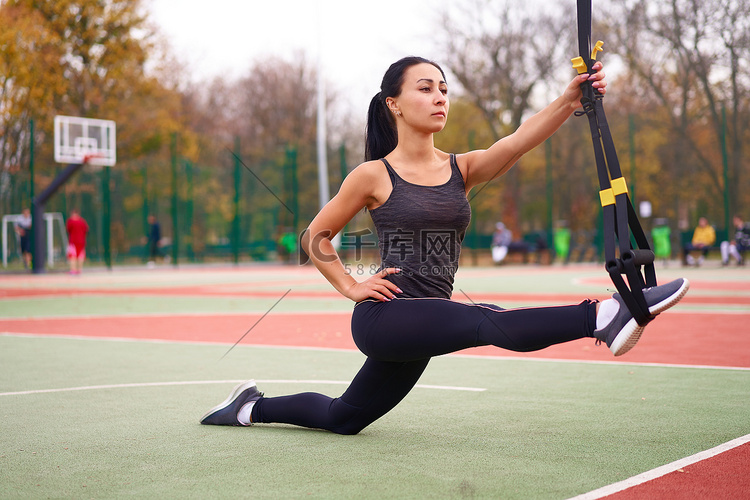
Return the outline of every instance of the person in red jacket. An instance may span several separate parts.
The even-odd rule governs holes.
[[[89,230],[89,227],[85,220],[82,218],[77,210],[72,210],[66,225],[66,229],[68,234],[68,244],[67,255],[70,267],[70,274],[80,274],[86,255],[85,249],[86,241],[86,237]]]

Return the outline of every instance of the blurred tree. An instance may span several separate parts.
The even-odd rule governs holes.
[[[157,150],[163,141],[163,136],[178,129],[177,105],[180,99],[174,97],[174,90],[162,86],[163,73],[159,73],[159,56],[153,30],[149,26],[140,0],[11,0],[5,4],[24,10],[54,36],[58,44],[57,60],[38,71],[50,72],[46,77],[56,83],[50,102],[46,103],[49,114],[61,114],[114,120],[118,122],[118,156],[123,159]]]
[[[317,160],[316,151],[317,79],[315,69],[307,62],[302,54],[298,54],[292,61],[271,57],[257,61],[236,84],[233,94],[236,100],[230,109],[230,119],[241,139],[243,151],[250,158],[262,158],[275,159],[278,166],[285,165],[287,148],[296,148],[298,186],[308,187],[299,191],[296,206],[298,213],[293,214],[283,207],[279,207],[280,224],[289,227],[293,226],[294,214],[304,226],[317,212]],[[285,172],[280,168],[265,170],[263,182],[273,182],[282,189],[277,194],[294,211],[291,171]],[[269,207],[279,205],[278,200],[268,198]]]
[[[21,207],[10,207],[11,195],[10,190],[12,174],[17,174],[28,167],[30,120],[35,118],[37,130],[51,115],[50,103],[55,95],[64,94],[66,83],[55,74],[58,62],[62,56],[59,37],[46,26],[41,14],[6,2],[0,5],[0,199],[2,203],[0,211],[4,213]],[[29,199],[24,199],[24,204],[28,205]],[[23,176],[24,183],[29,179]]]
[[[571,29],[572,17],[561,12],[556,5],[545,6],[543,13],[537,7],[510,1],[472,0],[469,5],[462,5],[460,9],[450,9],[442,14],[442,26],[445,33],[445,65],[458,80],[462,95],[479,110],[494,141],[516,130],[526,116],[536,105],[534,99],[538,97],[545,81],[551,83],[553,73],[560,69],[561,51],[567,47],[559,42],[563,33]],[[520,169],[514,168],[504,177],[502,198],[498,198],[495,190],[485,190],[480,196],[492,195],[493,203],[504,204],[503,217],[515,233],[519,233],[522,189]]]
[[[0,78],[4,90],[0,110],[0,166],[6,171],[19,163],[27,148],[28,137],[18,140],[28,129],[28,119],[35,119],[36,135],[33,139],[36,145],[37,182],[42,186],[49,182],[58,168],[52,158],[52,125],[54,116],[62,114],[115,120],[117,124],[118,175],[134,168],[140,173],[140,164],[134,164],[134,158],[161,158],[162,166],[169,167],[168,158],[164,158],[164,146],[173,132],[185,129],[181,108],[182,102],[177,82],[182,71],[168,57],[168,49],[159,45],[139,0],[10,0],[0,4],[0,62],[3,66]],[[96,175],[80,175],[70,179],[61,196],[52,201],[50,209],[64,210],[68,206],[84,205],[95,211],[100,185]],[[112,180],[113,196],[113,219],[127,220],[123,205],[133,206],[132,197],[141,195],[142,189],[121,182],[117,186],[114,174]],[[189,152],[193,139],[186,129],[182,139],[183,150]],[[122,231],[131,236],[142,234],[142,228],[131,225]],[[157,170],[151,180],[168,186]]]
[[[211,226],[230,228],[234,215],[234,189],[227,188],[234,185],[235,139],[239,141],[241,161],[240,184],[241,239],[243,243],[272,238],[278,227],[291,227],[296,220],[302,228],[317,213],[316,112],[316,73],[300,52],[291,61],[273,57],[254,61],[239,79],[232,80],[218,77],[208,82],[192,86],[183,92],[183,107],[186,111],[187,126],[195,133],[199,145],[198,162],[213,166],[205,182],[196,185],[196,196],[201,196],[207,209],[213,210]],[[286,155],[296,150],[296,167],[298,191],[297,206],[293,200],[292,167]],[[329,165],[330,178],[335,182],[340,181],[339,169]],[[328,156],[331,160],[338,157],[331,151]]]
[[[750,182],[745,151],[750,120],[750,0],[719,0],[715,2],[703,2],[696,0],[676,0],[665,3],[655,3],[642,0],[613,0],[606,12],[615,45],[622,48],[630,74],[644,99],[640,110],[663,120],[666,126],[660,131],[668,136],[671,154],[663,159],[662,168],[668,171],[673,182],[680,183],[684,193],[680,204],[684,226],[692,224],[699,215],[695,210],[709,210],[713,221],[724,223],[723,196],[724,184],[722,158],[722,106],[726,109],[729,124],[727,138],[729,173],[730,213],[750,203],[747,195]],[[684,220],[690,210],[692,221]],[[660,112],[654,113],[655,105]]]

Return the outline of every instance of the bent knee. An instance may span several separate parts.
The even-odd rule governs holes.
[[[365,426],[357,425],[359,426],[351,426],[347,425],[330,429],[331,432],[341,435],[354,435],[358,434],[362,430],[363,430]]]

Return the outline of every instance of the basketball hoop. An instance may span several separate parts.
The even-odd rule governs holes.
[[[103,155],[96,153],[91,153],[89,154],[83,155],[81,163],[87,171],[99,172],[103,168],[103,164],[99,161],[103,158]]]

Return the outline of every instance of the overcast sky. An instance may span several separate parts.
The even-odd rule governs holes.
[[[158,25],[181,61],[185,61],[197,81],[220,75],[240,76],[258,59],[274,54],[290,61],[295,51],[304,51],[312,65],[317,63],[319,51],[324,75],[350,102],[352,110],[365,114],[370,99],[378,90],[383,73],[392,62],[406,55],[421,55],[441,62],[435,30],[439,10],[449,0],[380,0],[373,2],[353,0],[145,0],[153,21]]]

